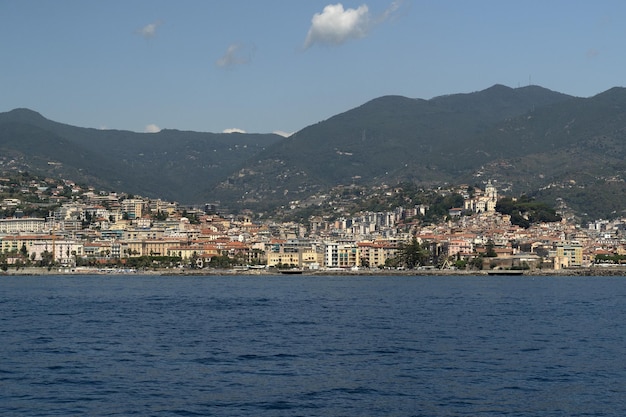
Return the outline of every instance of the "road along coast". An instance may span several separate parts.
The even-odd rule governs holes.
[[[419,269],[406,269],[402,270],[390,269],[366,269],[326,270],[322,269],[298,271],[298,275],[313,276],[495,276],[511,275],[534,276],[626,276],[626,267],[598,267],[576,268],[555,270],[549,269],[538,269],[518,271],[511,271],[507,275],[507,270],[502,270],[497,273],[493,270],[483,270]],[[249,269],[245,270],[229,269],[153,269],[139,270],[108,268],[104,269],[92,268],[53,268],[26,267],[18,269],[10,269],[6,271],[0,271],[0,276],[57,275],[148,275],[171,276],[238,276],[242,275],[261,276],[281,275],[281,271],[272,268],[266,269]]]

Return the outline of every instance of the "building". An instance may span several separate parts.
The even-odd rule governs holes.
[[[480,193],[471,198],[466,199],[464,203],[464,210],[476,213],[491,212],[495,212],[495,210],[498,198],[498,193],[496,187],[492,183],[490,179],[485,188],[484,193]]]
[[[41,233],[49,230],[48,229],[45,219],[41,218],[10,218],[8,219],[0,219],[0,233],[8,234],[29,233]]]
[[[558,269],[572,267],[579,267],[583,266],[583,246],[575,242],[571,243],[560,243],[555,246],[554,269]]]
[[[394,258],[397,254],[398,248],[396,243],[385,241],[377,241],[373,242],[361,242],[357,243],[360,256],[360,265],[367,267],[374,267],[385,266],[387,259]]]
[[[73,239],[65,239],[50,235],[22,235],[18,236],[7,236],[2,239],[2,251],[8,253],[16,253],[23,252],[30,260],[37,261],[42,260],[46,253],[51,255],[51,260],[59,263],[65,265],[73,264],[77,258],[83,256],[83,243]]]
[[[128,240],[124,242],[127,247],[125,255],[129,257],[148,256],[167,256],[169,248],[182,246],[187,243],[187,239],[178,239],[175,238],[171,239],[138,239]]]
[[[122,212],[126,213],[129,219],[136,219],[141,218],[144,213],[144,207],[147,203],[143,200],[139,199],[126,199],[120,202]]]
[[[325,250],[324,265],[328,268],[349,268],[362,265],[359,253],[359,246],[354,242],[327,242],[325,245]]]
[[[280,265],[285,265],[309,269],[317,269],[324,261],[324,255],[318,243],[306,240],[301,240],[296,239],[284,241],[275,241],[271,242],[266,252],[267,262],[267,266],[273,267]]]

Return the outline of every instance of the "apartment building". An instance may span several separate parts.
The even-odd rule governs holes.
[[[144,208],[146,205],[146,201],[139,199],[124,199],[120,204],[122,212],[127,213],[129,219],[136,219],[141,218],[144,213]]]
[[[271,267],[279,265],[293,265],[300,268],[315,269],[322,265],[324,261],[324,254],[322,249],[322,245],[315,241],[292,239],[294,240],[276,240],[272,242],[267,246],[266,255],[267,259],[266,264]]]
[[[10,218],[8,219],[0,219],[0,233],[8,234],[27,233],[41,233],[46,231],[49,229],[44,218]]]
[[[359,252],[361,266],[374,267],[384,266],[387,260],[396,256],[398,249],[397,244],[387,241],[377,241],[373,242],[358,242],[357,244]]]
[[[572,267],[579,267],[583,266],[583,246],[575,242],[570,243],[560,243],[555,246],[554,257],[554,269],[558,269]]]
[[[360,254],[358,245],[354,242],[325,242],[325,252],[324,265],[329,268],[349,268],[357,266],[361,266]]]
[[[11,252],[18,253],[23,252],[31,260],[37,261],[43,259],[42,254],[46,252],[52,255],[53,260],[62,264],[70,264],[78,257],[83,256],[83,242],[77,240],[60,238],[56,236],[46,235],[21,235],[17,236],[6,236],[1,239],[2,252],[10,253]]]

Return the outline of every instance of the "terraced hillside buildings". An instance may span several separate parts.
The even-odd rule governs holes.
[[[428,225],[419,220],[426,207],[398,207],[389,211],[330,217],[314,216],[302,223],[253,220],[254,212],[243,215],[217,215],[212,205],[201,208],[182,208],[177,203],[120,194],[99,192],[68,182],[57,184],[32,179],[23,184],[3,184],[18,192],[0,201],[4,216],[0,221],[0,263],[5,270],[26,265],[69,268],[80,265],[120,267],[132,265],[143,267],[224,268],[256,266],[270,268],[344,269],[404,267],[407,244],[414,238],[426,255],[420,258],[419,267],[467,269],[492,269],[575,268],[589,265],[599,260],[605,263],[621,262],[622,256],[626,257],[626,219],[598,222],[584,228],[567,221],[537,224],[524,228],[512,224],[510,217],[496,212],[497,192],[495,185],[488,181],[485,188],[466,195],[463,207],[451,208],[444,221]],[[37,209],[27,209],[22,201],[31,201]]]

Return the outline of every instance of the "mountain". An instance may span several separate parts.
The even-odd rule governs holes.
[[[81,128],[53,122],[30,110],[20,109],[0,114],[0,170],[15,167],[32,170],[36,173],[64,177],[110,189],[192,203],[221,201],[222,206],[235,210],[246,208],[265,210],[328,191],[332,186],[355,184],[369,187],[411,182],[424,186],[452,184],[481,184],[492,178],[500,190],[511,195],[526,193],[552,204],[556,202],[581,214],[596,218],[622,215],[626,203],[626,89],[617,87],[590,98],[577,98],[536,86],[517,88],[495,85],[485,90],[466,94],[454,94],[425,100],[396,96],[384,96],[305,128],[288,138],[273,135],[219,134],[166,130],[153,134]]]
[[[415,181],[425,184],[435,184],[454,180],[462,175],[466,156],[459,150],[471,145],[472,139],[505,120],[525,114],[543,106],[571,101],[573,97],[534,86],[514,89],[499,85],[476,93],[451,95],[425,100],[394,96],[380,97],[356,108],[301,130],[287,139],[277,142],[259,154],[244,167],[221,184],[213,192],[223,200],[232,200],[236,195],[245,197],[240,201],[245,204],[278,204],[287,199],[296,200],[304,198],[309,194],[339,183],[380,184],[394,184],[400,181]]]
[[[201,194],[222,180],[245,161],[283,137],[272,134],[220,134],[165,130],[158,133],[138,133],[116,130],[101,130],[76,127],[52,121],[29,109],[18,109],[0,114],[0,154],[6,166],[11,159],[17,165],[41,174],[60,176],[104,188],[189,203],[201,202]]]
[[[626,201],[626,101],[626,88],[614,88],[587,99],[576,98],[556,105],[549,105],[520,117],[506,121],[478,136],[463,149],[465,153],[475,155],[464,163],[467,171],[480,165],[480,172],[484,177],[497,179],[501,184],[509,184],[513,190],[529,192],[546,201],[562,200],[577,213],[595,218],[625,215]]]

